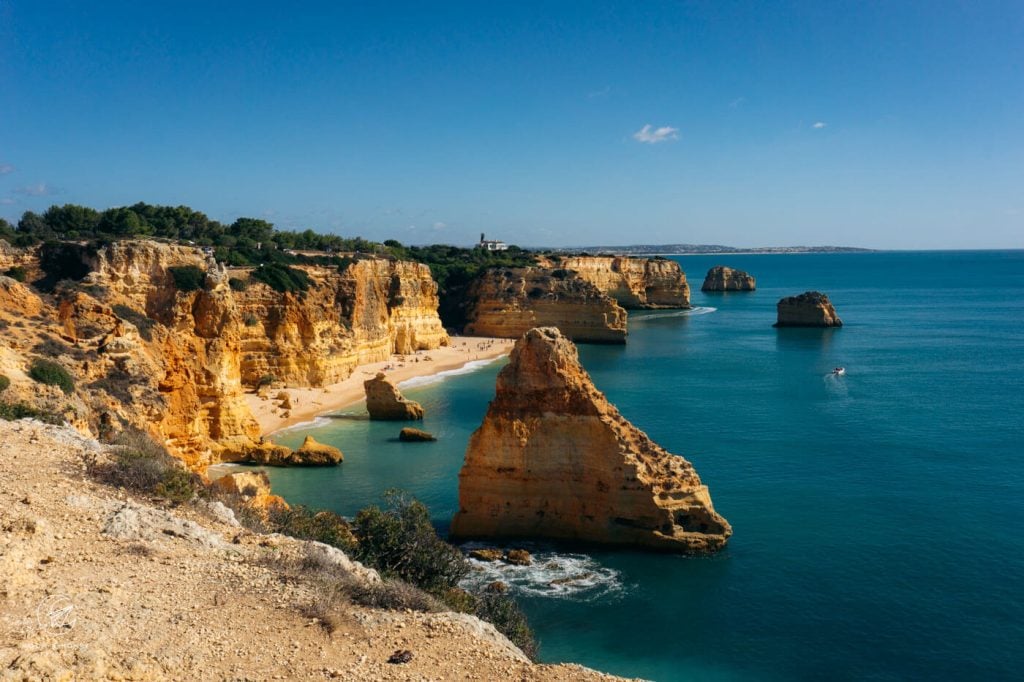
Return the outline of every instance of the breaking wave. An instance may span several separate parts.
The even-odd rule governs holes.
[[[491,583],[499,581],[507,585],[511,593],[529,596],[569,599],[576,601],[589,601],[608,597],[623,590],[621,574],[616,570],[602,566],[589,555],[538,550],[532,553],[532,564],[528,566],[511,565],[503,561],[488,562],[470,558],[471,572],[460,584],[467,589],[480,589]],[[466,544],[463,549],[476,549],[484,545]]]
[[[486,359],[469,361],[459,368],[441,371],[430,375],[410,378],[399,383],[398,387],[403,389],[428,385],[440,382],[448,377],[468,374],[476,371],[502,358],[502,356]]]
[[[642,322],[648,320],[668,318],[697,316],[711,313],[717,311],[717,307],[699,306],[685,310],[677,310],[669,312],[665,312],[630,316],[630,322]]]

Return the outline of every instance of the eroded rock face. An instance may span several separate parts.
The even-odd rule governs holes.
[[[627,312],[593,284],[572,271],[539,267],[520,268],[495,268],[486,272],[471,286],[468,297],[472,302],[465,331],[470,335],[518,338],[530,329],[540,326],[555,326],[575,342],[624,343],[627,331]]]
[[[836,312],[827,295],[816,291],[809,291],[802,294],[781,299],[777,305],[777,318],[776,327],[839,327],[843,324]]]
[[[754,291],[756,287],[756,282],[754,277],[743,271],[730,268],[726,266],[715,266],[709,270],[702,285],[701,290],[707,292],[742,291]]]
[[[572,270],[627,309],[676,308],[690,308],[690,289],[685,275],[678,262],[662,258],[608,257],[594,256],[573,256],[552,260],[552,267]]]
[[[365,381],[364,386],[366,394],[367,409],[372,420],[419,420],[423,418],[423,407],[417,402],[408,400],[402,396],[400,392],[386,377],[383,373],[378,373],[375,378]]]
[[[331,466],[336,465],[343,461],[343,454],[338,448],[317,442],[313,437],[307,435],[301,445],[292,455],[288,463],[297,466]]]
[[[480,428],[472,435],[460,475],[459,510],[452,522],[451,534],[458,538],[546,538],[634,546],[684,552],[711,552],[723,548],[732,531],[727,521],[714,511],[709,492],[689,462],[662,449],[626,420],[593,384],[579,363],[575,346],[555,328],[532,329],[517,342],[508,364],[498,376],[497,393]]]

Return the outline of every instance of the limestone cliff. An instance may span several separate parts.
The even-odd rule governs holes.
[[[451,534],[458,538],[543,538],[638,546],[680,552],[710,552],[723,548],[732,531],[727,521],[715,512],[708,490],[688,461],[661,448],[625,419],[595,387],[579,362],[575,347],[555,328],[532,329],[517,342],[508,364],[497,377],[497,393],[480,428],[471,437],[459,479],[459,510],[452,521]]]
[[[130,424],[151,431],[190,466],[200,469],[213,462],[247,460],[294,464],[289,449],[259,442],[259,428],[242,396],[266,374],[296,386],[319,386],[348,376],[358,364],[389,358],[391,353],[435,348],[448,342],[437,314],[437,290],[426,265],[372,258],[354,262],[344,269],[304,267],[310,279],[309,290],[301,294],[279,292],[248,276],[249,270],[227,270],[195,248],[148,241],[122,241],[95,248],[68,242],[43,249],[35,263],[49,281],[62,283],[42,298],[16,282],[0,282],[0,295],[23,329],[0,340],[0,359],[15,381],[13,395],[27,395],[34,383],[25,376],[32,356],[56,358],[77,378],[75,395],[62,400],[74,416],[71,421],[93,436]],[[195,266],[207,273],[200,289],[193,291],[177,290],[171,268]],[[24,319],[36,316],[45,322],[24,326]]]
[[[427,266],[410,262],[379,259],[366,259],[350,264],[342,274],[332,268],[306,267],[313,285],[304,294],[280,293],[251,277],[251,269],[231,269],[230,276],[248,283],[245,289],[236,295],[245,327],[241,330],[243,349],[242,373],[245,384],[255,385],[261,377],[269,375],[289,385],[324,386],[348,377],[357,365],[388,359],[392,353],[409,353],[447,345],[448,339],[437,313],[438,304],[437,289]]]
[[[754,291],[756,287],[755,278],[746,272],[730,268],[726,266],[715,266],[709,270],[702,285],[701,290],[707,292],[746,291]]]
[[[627,331],[627,312],[593,284],[572,271],[542,267],[498,268],[489,270],[479,277],[470,288],[469,298],[472,302],[465,333],[516,339],[530,329],[540,326],[555,326],[571,339],[579,342],[624,343]]]
[[[571,270],[628,309],[673,308],[690,308],[690,290],[685,276],[678,262],[662,258],[582,256],[570,256],[541,260],[550,262],[551,267]]]
[[[777,318],[776,327],[841,327],[842,323],[827,295],[816,291],[809,291],[796,296],[787,297],[780,300],[777,305]]]

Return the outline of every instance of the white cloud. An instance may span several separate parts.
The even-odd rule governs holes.
[[[37,184],[21,187],[14,190],[14,193],[20,194],[26,196],[40,197],[45,196],[51,196],[59,193],[59,190],[46,183],[37,183]]]
[[[587,95],[588,99],[592,99],[608,97],[610,95],[611,89],[610,85],[598,90],[589,92]]]
[[[633,134],[633,138],[642,143],[654,144],[678,139],[678,129],[673,127],[665,126],[654,129],[652,125],[646,124],[640,130]]]
[[[14,166],[10,164],[0,164],[0,175],[5,175],[13,172],[16,170]]]
[[[15,204],[15,200],[11,198],[7,197],[3,197],[5,198],[0,198],[0,205],[11,205]]]
[[[826,122],[818,121],[814,123],[810,126],[814,129],[823,129],[827,126]]]
[[[733,100],[729,103],[729,108],[735,109],[746,102],[745,97],[741,96]]]
[[[439,231],[444,229],[447,227],[446,223],[439,221],[435,222],[434,222],[432,226],[434,230],[435,230]]]

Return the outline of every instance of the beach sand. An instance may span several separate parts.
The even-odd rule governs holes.
[[[508,354],[515,340],[485,337],[452,337],[450,346],[403,356],[396,355],[385,361],[358,366],[351,376],[340,382],[322,388],[285,388],[291,399],[292,407],[287,418],[283,416],[285,411],[279,408],[273,397],[278,393],[277,389],[270,391],[268,398],[264,399],[254,393],[247,393],[245,397],[264,436],[296,424],[312,420],[319,415],[346,407],[363,400],[365,396],[363,382],[383,371],[395,385],[412,378],[434,375],[441,372],[460,368],[470,362],[495,358]]]

